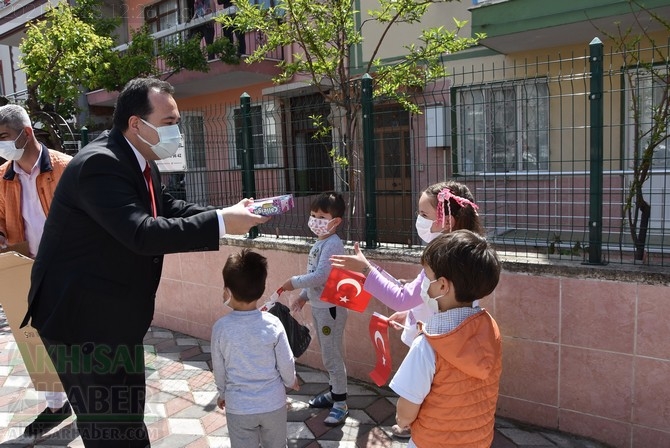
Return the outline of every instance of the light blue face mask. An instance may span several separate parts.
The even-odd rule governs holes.
[[[157,127],[146,121],[140,118],[141,121],[156,131],[159,137],[158,143],[152,144],[138,134],[138,138],[148,145],[154,154],[160,159],[168,158],[174,156],[182,144],[182,138],[178,124]]]

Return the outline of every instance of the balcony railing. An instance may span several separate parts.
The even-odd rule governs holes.
[[[168,45],[185,41],[192,37],[199,29],[205,25],[212,24],[214,31],[212,41],[228,38],[224,35],[222,26],[213,19],[217,16],[223,13],[220,11],[201,18],[197,18],[185,23],[181,23],[167,29],[152,34],[154,41],[154,56],[157,56],[157,67],[160,73],[166,73],[170,71],[170,68],[166,66],[165,61],[158,57],[160,53],[160,49]],[[265,42],[266,37],[261,31],[252,31],[243,35],[246,50],[240,55],[243,56],[251,54],[260,46]],[[284,57],[283,47],[266,54],[266,59],[272,61],[281,61]],[[129,44],[124,44],[115,48],[116,51],[122,52],[126,50]],[[206,47],[207,43],[204,38],[200,40],[203,53],[207,53]]]

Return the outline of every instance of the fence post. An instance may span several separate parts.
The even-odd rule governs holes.
[[[588,264],[603,264],[602,255],[602,237],[603,225],[602,221],[603,197],[603,113],[604,109],[603,100],[603,43],[596,37],[590,42],[590,92],[589,96],[590,104],[590,174],[589,237],[589,255]]]
[[[362,76],[362,92],[363,134],[364,172],[365,200],[365,231],[366,249],[372,249],[376,248],[378,244],[376,218],[377,218],[376,207],[376,181],[375,172],[376,164],[374,146],[374,133],[372,91],[372,77],[367,73]]]
[[[252,126],[250,101],[250,96],[245,92],[240,96],[240,101],[242,117],[242,148],[237,148],[242,150],[243,157],[242,160],[242,176],[243,196],[246,198],[255,197],[256,193],[255,187],[253,147]],[[255,238],[260,234],[257,226],[250,228],[248,235],[249,238]]]
[[[80,131],[80,137],[81,147],[85,146],[89,143],[89,139],[88,130],[86,126],[83,126]]]

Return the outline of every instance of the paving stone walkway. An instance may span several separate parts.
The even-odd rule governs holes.
[[[153,326],[145,338],[145,356],[147,368],[147,404],[145,417],[153,448],[174,448],[229,447],[225,413],[216,407],[216,389],[212,373],[209,342]],[[322,423],[329,410],[309,408],[307,401],[314,395],[327,389],[327,377],[324,373],[305,366],[297,366],[302,385],[300,391],[290,393],[288,399],[288,446],[298,448],[404,448],[408,441],[393,438],[390,429],[394,422],[396,396],[387,388],[379,388],[372,384],[351,380],[348,401],[350,415],[344,425],[332,429]],[[0,447],[83,447],[73,416],[46,435],[36,440],[22,438],[23,430],[46,405],[40,394],[34,390],[4,315],[0,309]],[[538,428],[530,428],[498,417],[493,448],[518,448],[523,447],[544,448],[605,448],[605,445],[570,435]]]

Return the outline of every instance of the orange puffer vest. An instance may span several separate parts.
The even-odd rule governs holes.
[[[444,448],[448,447],[471,448],[490,448],[494,434],[494,418],[498,394],[500,376],[502,369],[502,348],[500,332],[495,321],[486,311],[482,311],[468,318],[452,331],[445,334],[433,335],[423,334],[435,352],[436,358],[436,370],[430,391],[421,406],[417,418],[411,425],[412,440],[420,448]]]

